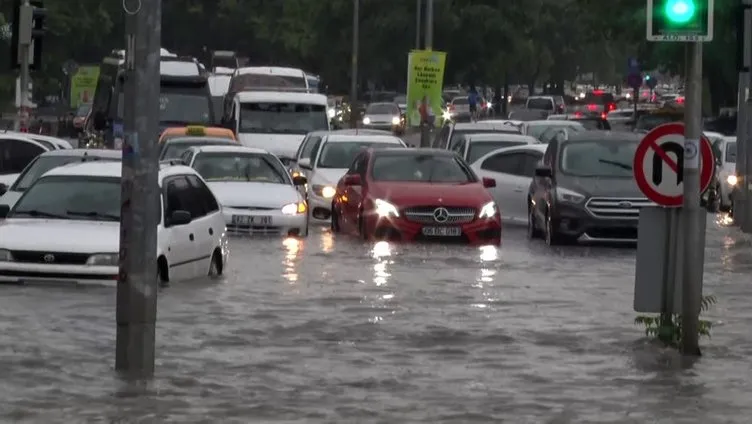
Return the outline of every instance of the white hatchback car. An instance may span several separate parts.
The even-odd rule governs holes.
[[[324,224],[331,224],[331,207],[336,185],[351,166],[355,158],[363,149],[371,147],[406,147],[405,143],[400,138],[389,135],[349,135],[329,134],[322,137],[320,146],[311,159],[303,158],[298,161],[298,166],[307,177],[307,198],[311,217],[313,222]]]
[[[0,225],[0,282],[21,284],[60,283],[114,285],[118,279],[120,220],[121,166],[120,162],[87,162],[72,164],[52,169],[35,182],[11,209],[6,205],[0,206],[0,218],[6,218]],[[157,260],[160,280],[173,282],[203,276],[223,274],[228,257],[227,242],[224,219],[215,197],[197,173],[189,167],[163,165],[159,173],[159,182],[161,189],[161,218],[157,228]]]
[[[287,169],[277,157],[265,150],[238,145],[217,146],[192,147],[181,155],[181,161],[195,169],[204,179],[221,204],[228,232],[240,234],[263,235],[308,236],[308,208],[303,196],[297,188],[305,185],[307,181],[303,176],[292,177]]]
[[[528,214],[528,194],[530,185],[534,176],[536,166],[541,160],[547,148],[547,144],[531,144],[499,149],[489,153],[477,160],[471,166],[478,176],[491,178],[496,181],[496,186],[488,189],[499,208],[502,218],[505,222],[517,224],[527,224]]]
[[[459,137],[452,142],[449,149],[454,151],[469,164],[473,163],[490,152],[501,148],[532,144],[541,144],[538,140],[532,137],[524,135],[499,132],[493,133],[465,134]]]

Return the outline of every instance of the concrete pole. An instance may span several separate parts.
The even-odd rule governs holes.
[[[359,40],[359,8],[360,0],[353,0],[353,40],[352,51],[351,74],[350,103],[350,120],[351,128],[357,128],[360,117],[359,109],[357,107],[358,72]]]
[[[426,12],[425,35],[425,50],[432,50],[433,46],[433,6],[434,0],[426,0]],[[422,123],[421,128],[421,133],[420,146],[423,148],[427,148],[431,146],[431,142],[430,138],[432,129],[429,123]],[[432,105],[425,105],[429,109]],[[439,117],[435,118],[439,120]]]
[[[28,115],[29,107],[28,101],[29,95],[30,67],[30,55],[31,45],[24,42],[19,42],[18,47],[18,59],[20,63],[19,76],[19,108],[17,112],[17,118],[14,126],[14,130],[19,131],[23,125],[28,129],[29,125],[29,119]],[[26,8],[31,7],[29,1],[25,0],[21,7]],[[33,39],[29,42],[33,43]]]
[[[679,261],[683,278],[682,303],[682,352],[687,355],[700,355],[698,332],[703,280],[705,236],[700,220],[706,218],[706,214],[700,207],[700,140],[702,133],[702,43],[692,43],[688,45],[689,52],[685,115],[684,168],[683,187],[684,191],[683,220],[684,228],[683,261]],[[705,164],[705,166],[714,166],[714,164]]]
[[[422,0],[416,0],[416,30],[415,49],[420,51],[421,47],[421,37],[422,15]]]
[[[131,378],[147,378],[153,376],[155,364],[155,332],[158,282],[157,277],[157,227],[161,214],[160,197],[158,185],[158,128],[160,88],[161,0],[144,0],[139,2],[125,2],[124,6],[134,3],[136,8],[126,10],[126,76],[124,94],[124,131],[122,173],[122,194],[120,240],[120,269],[117,290],[116,370]]]
[[[737,113],[737,173],[739,177],[737,194],[739,198],[734,211],[734,220],[739,223],[741,230],[745,233],[752,233],[752,193],[750,193],[750,170],[752,170],[752,145],[750,145],[750,137],[752,133],[752,99],[748,98],[748,92],[752,86],[750,68],[752,64],[752,1],[748,0],[743,3],[743,40],[737,40],[743,44],[743,63],[739,87],[739,103],[740,107]]]

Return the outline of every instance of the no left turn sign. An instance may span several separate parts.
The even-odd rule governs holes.
[[[680,123],[671,123],[659,126],[646,134],[636,149],[633,165],[634,177],[643,194],[659,205],[667,207],[678,207],[683,205],[683,188],[684,168],[699,168],[701,193],[705,191],[709,186],[714,173],[715,162],[710,141],[703,135],[699,141],[691,142],[689,139],[685,150],[684,125]]]

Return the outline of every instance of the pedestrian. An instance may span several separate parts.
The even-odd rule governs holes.
[[[470,84],[470,87],[468,91],[468,102],[471,119],[473,122],[477,121],[477,110],[479,98],[478,92],[474,84]]]

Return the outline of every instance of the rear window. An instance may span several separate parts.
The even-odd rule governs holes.
[[[584,102],[590,104],[598,104],[602,105],[614,102],[614,96],[610,93],[595,92],[591,92],[586,94]]]
[[[385,115],[394,114],[399,112],[398,106],[391,104],[373,104],[368,106],[366,110],[366,114],[379,115]]]
[[[554,106],[553,101],[548,98],[532,98],[527,100],[527,108],[530,109],[549,110],[553,110]]]
[[[736,142],[729,142],[726,146],[725,162],[730,163],[736,163],[736,157],[737,151],[736,146]]]
[[[454,105],[461,104],[469,104],[468,98],[466,97],[457,97],[452,100],[452,104],[456,104]]]
[[[471,134],[493,134],[501,132],[505,132],[509,133],[511,131],[505,131],[485,130],[454,130],[452,134],[449,145],[453,142],[464,135]]]
[[[512,141],[506,140],[508,141],[482,142],[470,143],[470,147],[468,153],[466,161],[471,164],[487,154],[498,149],[522,145],[526,145],[527,143],[519,141]]]

